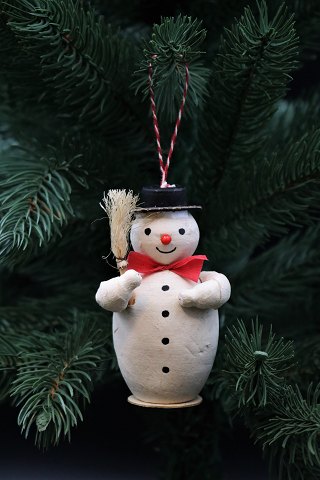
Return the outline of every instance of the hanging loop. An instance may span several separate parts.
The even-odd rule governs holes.
[[[172,186],[167,183],[168,171],[173,151],[175,145],[183,111],[185,105],[186,99],[189,83],[189,69],[188,64],[185,64],[186,75],[185,76],[185,83],[184,87],[182,100],[180,106],[177,119],[175,125],[174,131],[171,138],[170,147],[167,158],[166,162],[163,161],[163,155],[161,146],[159,126],[157,116],[156,109],[155,98],[152,80],[153,71],[152,67],[152,63],[150,61],[148,74],[149,80],[149,88],[154,130],[156,139],[159,162],[160,167],[161,177],[160,187],[164,188]],[[156,58],[155,54],[152,58]]]

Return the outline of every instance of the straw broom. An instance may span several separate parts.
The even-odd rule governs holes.
[[[121,276],[127,269],[127,258],[129,247],[129,234],[133,221],[133,214],[137,204],[139,197],[134,195],[130,189],[127,194],[125,190],[118,190],[114,189],[108,191],[107,195],[105,195],[100,205],[107,214],[109,219],[111,242],[111,250],[116,259],[117,267]]]

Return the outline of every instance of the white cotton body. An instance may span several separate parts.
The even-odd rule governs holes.
[[[230,285],[225,276],[215,272],[201,272],[198,284],[168,270],[142,275],[129,269],[123,276],[101,283],[96,296],[97,302],[104,308],[113,311],[113,333],[114,347],[121,372],[129,388],[140,404],[155,404],[168,407],[193,401],[202,389],[211,371],[217,348],[219,332],[218,308],[226,302],[230,295]],[[188,211],[138,214],[132,226],[130,238],[134,251],[147,255],[159,263],[166,265],[189,256],[195,252],[199,241],[199,230],[196,221]],[[135,300],[134,304],[128,306],[129,299],[133,295]],[[161,243],[164,235],[171,241],[165,244]]]

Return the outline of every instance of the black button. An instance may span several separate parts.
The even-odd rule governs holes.
[[[165,345],[169,344],[169,338],[163,338],[162,341],[163,344]]]
[[[165,310],[163,311],[162,312],[162,316],[164,317],[168,317],[169,315],[169,311]]]
[[[167,367],[163,367],[162,369],[163,373],[168,373],[169,372],[169,368]]]
[[[167,285],[163,285],[162,288],[163,291],[165,291],[169,290],[169,286]]]

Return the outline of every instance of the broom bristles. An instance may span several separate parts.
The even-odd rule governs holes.
[[[134,195],[132,191],[120,190],[115,189],[108,191],[107,195],[105,195],[100,205],[107,214],[109,219],[111,242],[111,248],[112,252],[116,258],[118,269],[125,268],[127,264],[126,259],[128,253],[129,245],[128,239],[130,230],[133,222],[133,214],[138,202],[139,197]]]

